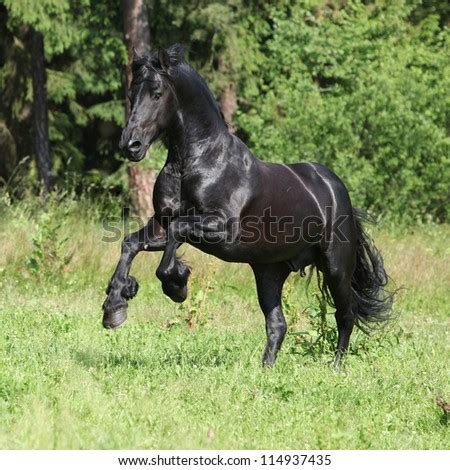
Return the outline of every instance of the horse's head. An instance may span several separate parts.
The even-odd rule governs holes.
[[[175,95],[169,80],[170,69],[183,60],[183,51],[180,45],[174,45],[168,49],[155,52],[140,57],[135,55],[132,66],[132,79],[128,95],[130,102],[130,112],[128,120],[121,136],[119,147],[131,161],[140,161],[145,155],[149,147],[169,126],[176,111]]]

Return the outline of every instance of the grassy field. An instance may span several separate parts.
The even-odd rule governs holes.
[[[284,300],[290,330],[274,370],[264,370],[259,366],[265,338],[262,315],[257,304],[251,270],[246,266],[226,264],[191,249],[180,250],[193,268],[189,300],[179,307],[163,295],[154,274],[159,254],[140,254],[131,272],[140,280],[141,291],[130,304],[128,324],[114,332],[101,328],[101,308],[105,288],[118,256],[121,243],[103,243],[99,214],[89,220],[81,204],[54,204],[47,216],[39,216],[34,206],[6,206],[0,210],[0,311],[2,326],[0,337],[0,448],[88,449],[93,448],[221,448],[346,449],[449,448],[449,426],[435,401],[439,396],[449,401],[449,331],[450,241],[448,226],[421,226],[411,230],[380,228],[373,234],[386,259],[387,268],[400,289],[395,308],[399,319],[383,332],[367,339],[363,334],[354,334],[351,351],[341,372],[331,369],[332,314],[323,339],[319,337],[321,325],[314,281],[306,292],[305,280],[293,275],[287,286]]]

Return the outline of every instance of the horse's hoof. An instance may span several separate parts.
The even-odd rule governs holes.
[[[123,307],[118,310],[113,312],[104,312],[103,321],[103,327],[109,329],[113,329],[117,328],[123,324],[127,319],[127,307]]]
[[[273,369],[275,365],[275,361],[276,360],[272,359],[263,358],[262,363],[262,367],[266,369]]]
[[[162,285],[163,292],[173,301],[177,303],[181,303],[185,301],[187,297],[188,290],[187,285],[179,286],[172,282],[163,282]]]
[[[178,289],[171,298],[174,302],[178,303],[182,303],[186,300],[187,296],[187,286],[183,286],[183,287]]]

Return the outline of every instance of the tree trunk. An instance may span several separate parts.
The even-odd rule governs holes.
[[[237,108],[237,99],[235,86],[230,76],[229,71],[229,65],[226,58],[228,54],[222,54],[219,58],[218,70],[219,74],[223,77],[228,77],[228,82],[225,87],[224,87],[219,99],[219,103],[222,113],[231,133],[235,133],[236,129],[233,123],[233,115]]]
[[[237,101],[236,92],[233,84],[231,82],[225,89],[222,93],[219,102],[220,107],[226,121],[229,127],[230,132],[234,133],[236,131],[235,127],[233,123],[233,115],[237,108]]]
[[[31,28],[29,37],[32,63],[33,101],[34,135],[35,145],[36,163],[40,180],[42,181],[45,192],[49,192],[52,186],[51,169],[51,159],[48,128],[48,113],[47,100],[46,77],[44,58],[44,43],[42,34]]]
[[[127,89],[131,81],[131,66],[134,48],[140,53],[149,51],[150,47],[150,29],[148,19],[147,9],[144,0],[122,0],[123,10],[124,36],[128,51],[127,81]],[[134,213],[141,217],[150,217],[153,213],[153,206],[152,199],[154,182],[156,178],[156,171],[143,165],[129,162],[129,185],[131,205]],[[129,113],[129,103],[126,99],[126,117]]]

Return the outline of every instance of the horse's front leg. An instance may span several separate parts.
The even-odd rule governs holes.
[[[163,256],[156,272],[157,277],[160,279],[164,293],[170,297],[174,302],[183,302],[187,296],[187,281],[190,274],[190,268],[179,261],[176,255],[177,248],[183,243],[187,241],[194,245],[197,242],[204,242],[210,240],[217,244],[217,236],[223,237],[225,224],[223,219],[214,214],[203,214],[201,215],[191,215],[181,216],[173,220],[170,224],[167,231],[167,242],[165,247]]]
[[[107,297],[103,305],[103,326],[106,328],[115,328],[124,323],[127,318],[127,301],[135,296],[138,290],[138,284],[135,278],[129,275],[129,273],[133,259],[141,251],[162,251],[166,244],[166,232],[153,216],[149,221],[146,226],[137,231],[126,236],[122,243],[121,255],[118,264],[106,290]]]

